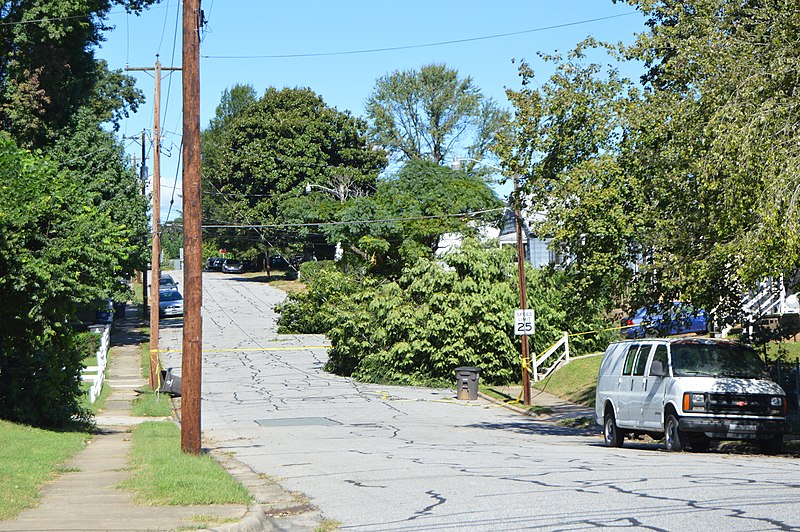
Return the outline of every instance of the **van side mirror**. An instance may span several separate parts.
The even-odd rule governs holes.
[[[668,376],[668,372],[665,366],[662,361],[656,360],[652,360],[651,364],[649,376],[664,377]]]

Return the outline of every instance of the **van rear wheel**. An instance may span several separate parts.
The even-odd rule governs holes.
[[[616,424],[614,416],[612,412],[608,412],[605,416],[604,421],[604,441],[606,446],[611,447],[620,447],[623,445],[624,435],[619,429]]]
[[[686,446],[686,436],[684,432],[680,430],[678,418],[675,414],[669,414],[666,420],[665,427],[665,438],[666,450],[679,452],[684,450]]]

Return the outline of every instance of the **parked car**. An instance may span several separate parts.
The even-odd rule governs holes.
[[[205,269],[208,271],[221,271],[224,260],[222,257],[209,257],[206,262]]]
[[[623,336],[630,339],[635,338],[664,336],[689,333],[707,333],[711,324],[709,314],[704,310],[696,309],[689,304],[680,302],[674,302],[670,305],[659,305],[639,308],[633,315],[622,320],[622,332]]]
[[[170,274],[162,274],[159,281],[159,290],[177,290],[178,288],[177,283]]]
[[[273,255],[269,257],[269,267],[273,269],[283,269],[289,267],[289,262],[283,256],[277,255]]]
[[[225,259],[222,265],[222,273],[244,273],[244,266],[242,261],[231,259]]]
[[[176,289],[159,290],[159,300],[160,316],[166,317],[171,316],[179,316],[183,315],[183,299],[181,293]]]
[[[763,362],[754,349],[742,343],[706,338],[657,339],[625,340],[613,343],[606,349],[600,366],[596,390],[596,422],[602,427],[606,446],[621,447],[626,436],[649,435],[655,439],[664,438],[667,450],[679,451],[688,447],[697,450],[707,450],[712,440],[730,439],[755,441],[767,453],[777,453],[782,448],[786,403],[785,391],[771,380]]]

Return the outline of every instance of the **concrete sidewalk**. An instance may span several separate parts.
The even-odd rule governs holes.
[[[135,530],[174,530],[185,527],[193,529],[241,521],[249,511],[245,505],[230,505],[150,507],[135,504],[131,493],[117,488],[118,484],[130,476],[128,457],[131,445],[130,430],[135,424],[160,418],[138,418],[130,415],[130,403],[136,395],[135,391],[147,384],[141,376],[140,361],[140,343],[147,339],[137,332],[140,325],[135,309],[129,309],[125,319],[115,321],[112,332],[107,384],[112,389],[104,410],[96,418],[97,432],[81,452],[64,465],[65,473],[43,487],[39,506],[21,513],[15,520],[0,521],[0,531]]]

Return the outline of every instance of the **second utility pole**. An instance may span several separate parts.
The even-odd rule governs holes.
[[[159,384],[158,365],[160,304],[160,267],[161,245],[160,216],[160,98],[161,73],[162,68],[157,55],[155,67],[126,68],[127,71],[155,71],[154,110],[154,120],[153,141],[154,145],[153,166],[153,193],[151,279],[150,302],[150,346],[149,369],[149,384],[152,390],[156,390]],[[164,67],[163,70],[182,70],[178,67]]]

